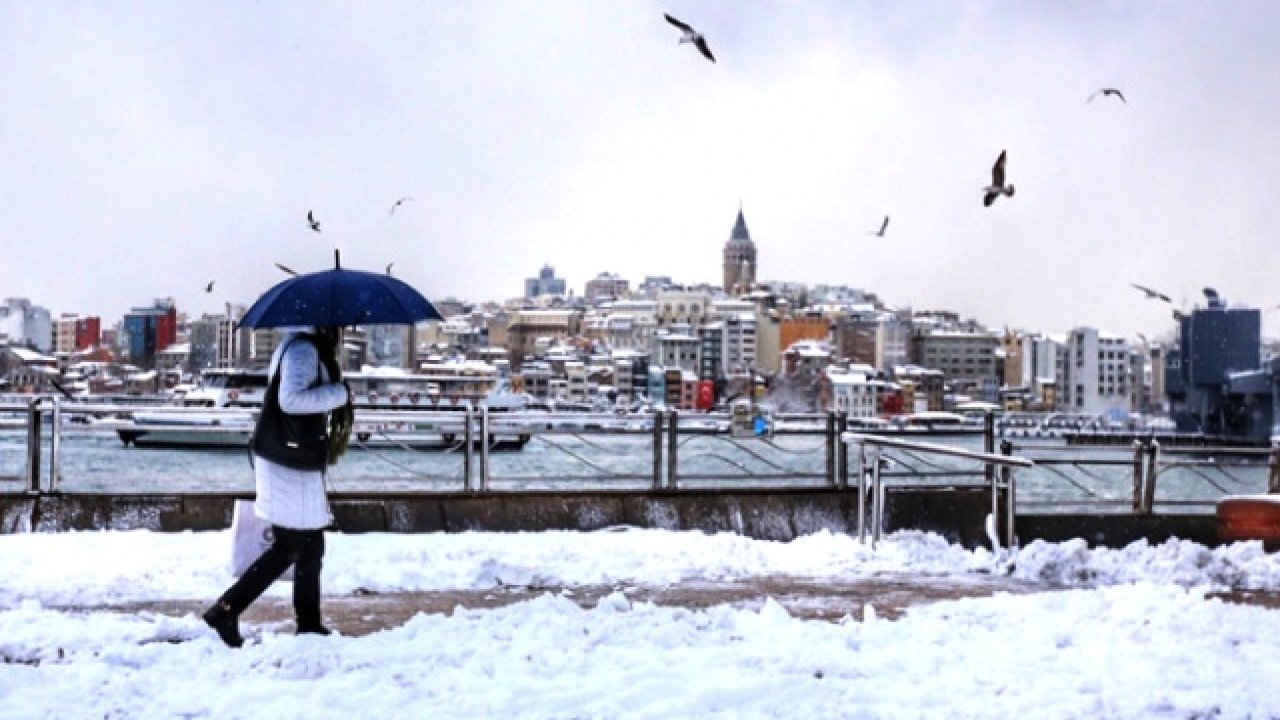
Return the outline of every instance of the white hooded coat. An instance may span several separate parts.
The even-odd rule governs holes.
[[[255,514],[273,524],[292,529],[306,530],[327,527],[332,521],[324,484],[324,470],[299,470],[282,466],[255,455],[254,460],[256,491]],[[298,338],[297,332],[284,335],[268,367],[269,377],[280,367],[279,402],[282,411],[291,414],[327,413],[345,404],[349,395],[346,387],[339,383],[330,383],[316,348],[310,341]]]

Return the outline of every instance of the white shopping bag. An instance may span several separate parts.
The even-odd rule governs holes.
[[[271,523],[257,516],[254,510],[254,500],[236,500],[233,511],[232,530],[233,542],[231,562],[231,572],[239,578],[274,542]],[[279,579],[292,581],[294,566],[290,565]]]

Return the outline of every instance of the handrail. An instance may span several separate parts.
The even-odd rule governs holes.
[[[872,508],[872,547],[878,543],[884,520],[885,489],[882,479],[882,448],[892,448],[973,460],[983,463],[984,468],[1001,468],[1001,472],[989,473],[992,498],[992,519],[999,518],[999,491],[1002,484],[1006,490],[1006,518],[1004,546],[1011,547],[1015,544],[1016,488],[1013,473],[1014,468],[1034,467],[1034,461],[1020,456],[975,451],[929,443],[845,431],[840,437],[843,444],[859,444],[861,463],[858,475],[858,533],[860,542],[865,542],[865,503],[867,474],[871,474]],[[868,445],[872,451],[869,461],[865,450]],[[1003,449],[1011,451],[1011,447],[1006,444]]]
[[[919,451],[948,456],[977,460],[1002,466],[1021,467],[1031,467],[1035,465],[1034,461],[1018,456],[972,451],[954,447],[916,441],[912,441],[854,432],[844,432],[841,437],[845,443],[859,443]]]

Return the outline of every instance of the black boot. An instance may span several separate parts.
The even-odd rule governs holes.
[[[240,648],[244,642],[238,628],[238,615],[232,612],[230,606],[223,601],[219,601],[204,612],[202,617],[207,624],[217,632],[221,640],[231,648]]]
[[[322,624],[317,622],[305,624],[299,623],[296,630],[296,635],[309,634],[315,634],[325,636],[331,635],[332,631]]]

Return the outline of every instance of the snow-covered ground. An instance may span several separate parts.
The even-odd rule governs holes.
[[[1212,549],[1185,542],[1091,550],[1081,542],[1027,545],[1009,569],[1008,559],[947,544],[936,536],[912,532],[891,535],[874,550],[846,536],[822,533],[781,544],[722,534],[628,529],[598,532],[328,535],[324,592],[465,590],[517,585],[561,587],[612,585],[623,588],[586,607],[557,592],[503,607],[418,615],[402,625],[361,637],[292,636],[291,628],[245,627],[256,638],[239,651],[226,648],[195,614],[175,617],[108,607],[134,601],[212,600],[228,585],[229,532],[167,534],[135,532],[0,535],[0,718],[262,717],[267,718],[457,717],[474,718],[822,718],[841,717],[1280,718],[1280,611],[1206,597],[1218,589],[1280,591],[1280,560],[1252,542]],[[625,587],[785,576],[849,581],[892,573],[961,578],[1008,571],[1016,579],[1043,583],[1047,590],[915,605],[895,621],[876,616],[874,602],[856,619],[829,622],[792,617],[778,602],[698,610],[654,605],[627,597]],[[286,599],[291,586],[279,582],[269,593]]]

